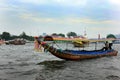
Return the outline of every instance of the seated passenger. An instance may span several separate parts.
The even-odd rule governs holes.
[[[102,50],[109,50],[110,48],[109,49],[109,44],[107,40],[105,43],[105,47],[102,48]]]
[[[113,45],[111,40],[110,42],[109,40],[109,49],[112,49],[112,45]]]

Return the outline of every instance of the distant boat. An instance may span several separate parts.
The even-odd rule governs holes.
[[[115,44],[120,44],[120,40],[116,40],[112,43]]]
[[[58,49],[52,46],[51,46],[48,44],[44,42],[41,42],[40,40],[42,47],[43,45],[43,48],[48,50],[50,53],[59,58],[67,60],[77,60],[88,59],[101,57],[110,56],[117,56],[118,51],[112,49],[110,50],[101,50],[103,49],[99,50],[93,50],[89,51],[85,50],[64,50]],[[93,40],[96,41],[98,40]]]
[[[23,39],[15,39],[13,40],[5,41],[6,46],[7,45],[11,44],[16,45],[25,45],[26,43],[27,42]]]
[[[76,47],[83,48],[89,46],[89,41],[87,40],[82,41],[84,40],[82,39],[78,39],[80,40],[75,40],[72,42],[75,48]]]

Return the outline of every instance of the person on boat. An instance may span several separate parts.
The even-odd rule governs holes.
[[[109,44],[107,40],[105,43],[105,47],[102,48],[102,50],[109,50]]]
[[[38,37],[34,37],[34,50],[40,52],[42,51],[42,46],[41,45]]]
[[[112,49],[112,45],[113,45],[112,41],[108,41],[109,43],[109,49]]]

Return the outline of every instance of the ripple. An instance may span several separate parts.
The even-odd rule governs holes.
[[[37,78],[34,80],[47,80],[41,75],[35,77]]]
[[[60,61],[54,60],[52,61],[46,61],[36,64],[39,65],[44,65],[44,69],[47,70],[45,69],[49,70],[53,70],[51,71],[62,69],[66,68],[65,67],[65,63],[64,65],[65,61]]]
[[[23,71],[21,72],[21,76],[24,75],[32,75],[37,73],[39,71],[36,69],[31,69],[33,70]]]
[[[102,69],[114,70],[120,71],[120,69],[114,66],[110,66],[106,68],[104,68]]]
[[[7,79],[6,79],[0,78],[0,80],[9,80]]]
[[[106,77],[106,79],[113,80],[120,80],[120,77],[115,75],[110,75]]]

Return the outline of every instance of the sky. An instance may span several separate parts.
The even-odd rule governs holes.
[[[102,37],[106,37],[106,35],[111,34],[120,34],[120,0],[0,0],[0,34],[5,31],[11,33],[9,34],[19,35],[23,32],[25,32],[27,35],[34,36],[42,35],[44,33],[50,34],[55,33],[61,33],[66,34],[69,32],[74,32],[78,34],[79,35],[84,35],[84,32],[86,32],[88,38],[97,38],[99,33],[101,36]]]

